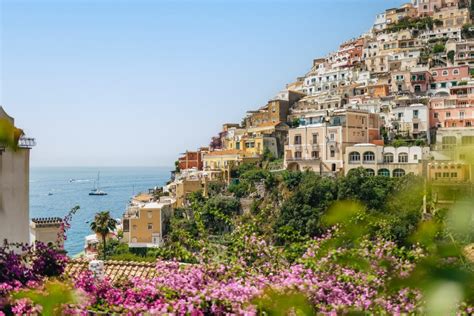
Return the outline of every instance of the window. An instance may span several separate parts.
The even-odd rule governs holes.
[[[370,176],[374,176],[375,175],[375,171],[372,169],[365,169],[369,177]]]
[[[462,112],[462,110],[459,114],[460,119],[464,119],[465,112]]]
[[[375,156],[374,152],[368,151],[363,154],[363,160],[364,162],[368,162],[375,161]]]
[[[413,116],[414,118],[418,118],[419,112],[419,110],[413,110]]]
[[[152,223],[148,223],[147,226],[148,230],[152,230],[153,228],[153,227]]]
[[[461,141],[462,145],[474,145],[474,136],[462,136]]]
[[[295,154],[294,155],[296,159],[301,159],[302,155],[301,151],[295,151]]]
[[[330,135],[330,140],[334,140],[335,139],[335,135],[336,134],[332,133]]]
[[[435,70],[433,73],[432,71],[432,76],[435,77],[437,77],[438,74]]]
[[[319,152],[317,151],[312,151],[312,153],[311,154],[313,159],[318,159],[319,157]]]
[[[436,112],[432,115],[434,115],[434,118],[438,118],[439,114]]]
[[[442,73],[443,76],[447,76],[449,74],[447,70],[444,70]]]
[[[458,69],[454,69],[453,71],[453,75],[458,75],[459,74],[459,70]]]
[[[383,162],[386,163],[393,163],[394,159],[394,155],[391,153],[385,153],[383,156]]]
[[[330,157],[333,158],[335,157],[335,152],[336,151],[332,150],[330,152]]]
[[[400,153],[398,156],[398,162],[401,163],[407,163],[408,161],[408,154],[406,153]]]
[[[349,162],[359,162],[360,160],[360,153],[356,152],[351,152],[349,155]]]
[[[451,113],[450,112],[446,112],[446,116],[447,118],[451,117]]]
[[[457,178],[457,172],[453,172],[452,174],[451,172],[451,178]]]
[[[446,82],[442,82],[444,83],[441,83],[441,88],[446,88],[447,87],[447,83]]]
[[[405,176],[405,171],[402,169],[395,169],[393,172],[393,177],[401,177]]]
[[[316,133],[314,134],[312,134],[312,144],[318,144],[318,134]]]
[[[413,158],[414,160],[418,160],[418,158],[417,154],[414,154]]]
[[[297,145],[301,145],[301,135],[295,135],[294,138],[294,144]]]
[[[378,171],[378,175],[381,176],[390,177],[390,171],[387,169],[379,169]]]
[[[418,130],[419,126],[419,124],[418,123],[414,123],[413,125],[413,129],[416,130]]]

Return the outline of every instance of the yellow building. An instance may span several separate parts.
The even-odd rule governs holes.
[[[254,155],[242,150],[230,149],[225,150],[208,152],[204,154],[203,157],[204,171],[213,171],[218,170],[222,171],[224,180],[228,183],[230,180],[230,170],[234,167],[246,162],[254,162],[258,161],[260,157],[258,155]]]
[[[161,197],[160,200],[151,202],[141,203],[132,202],[124,214],[123,219],[123,226],[124,240],[131,248],[146,247],[157,247],[161,245],[167,228],[164,224],[171,215],[173,210],[174,200],[166,197]]]
[[[175,190],[176,207],[183,207],[186,203],[188,197],[191,193],[200,191],[201,189],[204,193],[207,182],[206,180],[196,179],[184,179],[180,180],[176,183]]]
[[[230,150],[239,150],[243,152],[248,156],[260,156],[267,150],[271,152],[275,157],[279,157],[283,154],[283,149],[287,133],[289,128],[285,123],[280,122],[270,123],[264,123],[257,127],[253,127],[245,129],[239,128],[228,130],[224,141],[225,149]]]

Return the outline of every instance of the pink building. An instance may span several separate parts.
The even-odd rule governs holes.
[[[446,128],[465,127],[470,127],[474,126],[474,85],[467,85],[463,86],[458,86],[450,89],[451,95],[444,97],[435,97],[430,100],[430,128],[438,128],[442,127]]]
[[[450,88],[455,87],[461,82],[469,80],[469,65],[461,65],[459,66],[442,67],[432,68],[431,71],[432,81],[430,85],[430,90],[436,90],[438,91],[433,91],[435,94],[441,91],[443,93],[448,94]]]
[[[457,81],[469,78],[469,66],[465,65],[460,66],[456,66],[444,67],[432,68],[431,71],[434,82]]]

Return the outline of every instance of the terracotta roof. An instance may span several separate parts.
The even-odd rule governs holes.
[[[37,225],[57,224],[61,224],[63,220],[59,217],[49,217],[45,218],[33,218],[31,221]]]
[[[157,276],[156,263],[152,262],[134,262],[122,261],[104,260],[105,276],[114,281],[129,279],[136,277],[147,279],[152,278]],[[64,275],[74,278],[79,276],[83,272],[88,270],[89,265],[89,261],[84,259],[75,259],[68,262]]]

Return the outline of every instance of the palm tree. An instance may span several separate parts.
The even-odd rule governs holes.
[[[113,231],[116,227],[116,220],[111,217],[109,211],[103,211],[96,214],[94,220],[90,225],[91,229],[97,234],[101,235],[103,244],[103,257],[105,261],[106,255],[106,238],[109,233]]]

